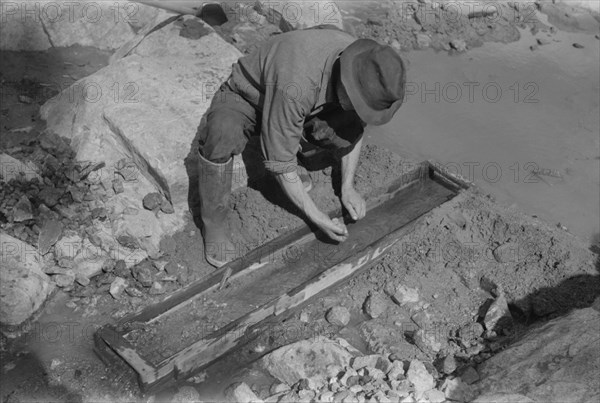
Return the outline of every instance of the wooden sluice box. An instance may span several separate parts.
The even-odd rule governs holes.
[[[386,188],[368,195],[368,209],[365,219],[347,225],[349,233],[347,240],[339,244],[331,244],[305,226],[276,238],[242,257],[218,269],[210,276],[191,284],[163,300],[117,322],[100,328],[95,335],[95,351],[108,363],[117,355],[136,371],[142,391],[153,391],[183,380],[210,365],[223,356],[247,344],[272,327],[290,316],[314,297],[343,283],[380,260],[403,236],[410,233],[423,215],[452,198],[468,184],[441,171],[428,162],[422,162],[403,174]],[[330,213],[331,218],[341,216],[338,211]],[[278,346],[266,346],[265,354]],[[226,280],[229,286],[221,287]]]

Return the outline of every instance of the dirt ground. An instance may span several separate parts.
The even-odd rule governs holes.
[[[484,360],[511,340],[527,325],[563,314],[571,309],[589,306],[600,293],[600,259],[581,241],[562,229],[498,204],[475,189],[467,191],[428,214],[411,236],[401,241],[379,264],[330,294],[315,301],[289,322],[306,328],[306,334],[339,334],[363,352],[397,353],[408,359],[416,357],[433,362],[444,353],[455,353],[462,365]],[[92,335],[95,329],[163,298],[169,293],[213,271],[204,261],[200,231],[191,218],[186,228],[161,244],[163,257],[177,281],[165,281],[164,295],[144,293],[115,300],[106,292],[111,274],[102,275],[86,288],[76,287],[69,293],[59,292],[51,299],[39,321],[29,325],[29,333],[18,339],[0,338],[1,386],[0,400],[9,402],[28,401],[169,401],[172,390],[153,396],[143,396],[136,386],[134,374],[126,367],[106,367],[92,352]],[[94,49],[76,47],[33,53],[3,52],[1,65],[2,96],[0,146],[4,151],[36,136],[44,129],[38,114],[40,105],[65,86],[105,65],[109,55]],[[230,222],[236,243],[244,252],[304,223],[283,197],[273,181],[263,181],[259,171],[251,179],[249,188],[238,191],[232,196]],[[458,341],[458,330],[482,320],[480,313],[498,289],[503,289],[515,322],[513,327],[500,329],[489,343],[466,347]],[[356,187],[365,196],[413,164],[373,146],[366,146],[356,178]],[[217,398],[230,381],[244,379],[259,390],[271,381],[255,367],[238,369],[234,357],[190,382],[205,398]],[[389,302],[383,315],[373,320],[364,314],[363,305],[368,294],[391,295],[398,285],[418,290],[418,300],[412,305],[402,306]],[[332,168],[310,172],[315,184],[311,194],[326,212],[340,207],[339,200],[333,191],[338,173]],[[443,351],[437,356],[416,347],[412,338],[417,321],[420,326],[436,331],[445,342]],[[358,34],[380,37],[396,29],[393,14],[356,27]],[[324,310],[337,305],[346,306],[352,314],[350,326],[333,330],[324,319]],[[491,30],[483,40],[516,40],[513,27],[501,25],[498,31]],[[477,27],[472,24],[466,31],[453,27],[446,29],[463,36],[470,47],[480,41],[468,33]],[[402,48],[414,47],[413,36],[400,44]],[[251,158],[255,150],[249,149],[244,158]]]

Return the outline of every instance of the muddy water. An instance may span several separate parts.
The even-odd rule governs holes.
[[[552,223],[560,223],[573,233],[589,241],[598,234],[600,218],[599,81],[600,71],[599,42],[593,35],[559,32],[551,38],[541,32],[536,36],[547,38],[552,42],[533,51],[528,48],[537,41],[529,32],[523,31],[521,41],[509,44],[488,43],[484,46],[453,57],[431,51],[416,51],[407,55],[409,64],[407,100],[391,123],[369,131],[368,141],[385,146],[402,155],[434,160],[472,180],[503,203],[515,204],[529,214],[536,215]],[[573,48],[572,43],[582,44],[584,49]]]

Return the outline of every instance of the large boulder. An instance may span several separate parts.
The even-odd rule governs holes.
[[[102,49],[116,49],[135,36],[138,30],[154,18],[158,10],[153,7],[146,6],[136,2],[121,0],[107,2],[84,0],[75,2],[62,0],[43,0],[34,2],[14,2],[2,1],[0,12],[0,50],[45,50],[51,47],[63,47],[75,45],[93,46]]]
[[[190,184],[195,182],[193,142],[198,126],[212,99],[213,94],[230,73],[232,64],[242,55],[237,49],[223,40],[212,28],[196,17],[185,16],[176,21],[166,14],[167,24],[126,45],[127,52],[116,51],[123,57],[115,59],[109,65],[90,76],[78,81],[42,106],[41,113],[51,131],[70,139],[78,161],[105,162],[100,180],[109,188],[117,172],[125,179],[123,192],[115,195],[105,204],[119,218],[111,224],[114,238],[125,236],[135,238],[139,246],[152,255],[157,253],[161,237],[173,233],[182,227],[189,208]],[[143,210],[142,201],[147,193],[159,192],[172,203],[175,214]],[[135,216],[126,213],[132,209],[138,210]]]
[[[600,400],[600,364],[599,343],[600,313],[594,307],[574,311],[566,316],[555,319],[530,331],[516,343],[479,366],[479,373],[482,379],[478,389],[484,394],[520,394],[538,402],[588,402]]]
[[[272,376],[289,385],[293,385],[301,379],[308,378],[322,378],[321,381],[325,382],[328,371],[327,366],[336,366],[343,367],[348,366],[353,355],[348,349],[336,341],[320,336],[313,339],[300,341],[280,348],[274,351],[262,358],[261,362],[264,367]]]
[[[18,326],[31,317],[42,305],[53,288],[48,276],[42,270],[43,259],[36,248],[1,231],[0,232],[0,324],[4,326]]]

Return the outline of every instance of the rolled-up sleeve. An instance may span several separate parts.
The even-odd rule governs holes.
[[[299,150],[307,108],[302,101],[297,89],[287,84],[267,88],[262,116],[262,123],[261,144],[263,155],[265,159],[265,168],[270,172],[277,174],[294,172],[298,161],[296,155]]]

